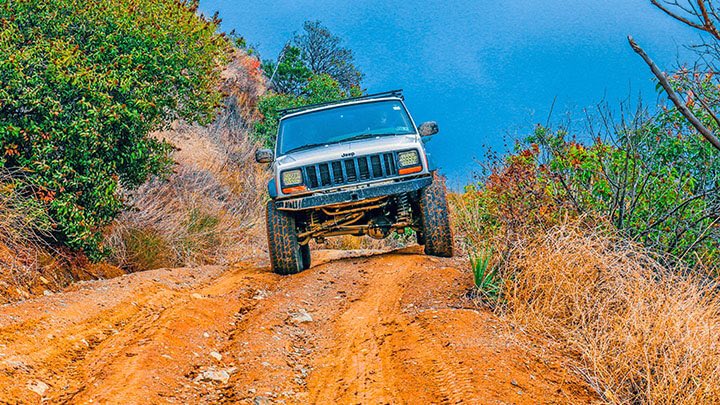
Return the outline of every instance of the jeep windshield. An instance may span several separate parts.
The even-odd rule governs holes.
[[[291,152],[330,144],[379,136],[413,134],[415,130],[412,122],[402,103],[395,100],[379,101],[335,107],[292,117],[281,120],[277,142],[278,155],[283,155]]]

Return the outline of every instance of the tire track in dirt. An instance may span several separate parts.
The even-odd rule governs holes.
[[[496,317],[481,310],[456,308],[464,299],[470,277],[459,269],[466,265],[456,259],[436,259],[419,254],[422,248],[415,247],[389,253],[314,251],[315,266],[304,273],[283,277],[271,273],[268,267],[248,263],[228,268],[214,267],[157,270],[106,281],[81,284],[72,291],[4,307],[0,314],[0,403],[38,403],[42,397],[28,388],[38,380],[47,385],[42,398],[49,403],[514,403],[580,403],[593,401],[585,385],[562,369],[560,361],[548,361],[548,351],[535,354],[532,340],[513,332]],[[208,378],[209,372],[221,372],[220,378]]]
[[[157,397],[166,387],[173,386],[186,370],[185,364],[194,360],[185,356],[171,357],[200,340],[204,331],[232,329],[232,325],[220,322],[224,318],[232,319],[240,299],[227,299],[226,295],[241,292],[253,284],[252,278],[273,280],[275,275],[239,268],[206,267],[199,269],[158,270],[102,282],[85,283],[74,291],[6,307],[0,324],[0,398],[29,402],[40,397],[26,388],[27,383],[37,379],[48,385],[46,400],[58,403],[98,400],[104,402],[147,403],[147,398]],[[32,313],[50,313],[39,322],[32,317]]]
[[[423,400],[455,403],[463,399],[471,397],[473,392],[468,380],[458,378],[445,362],[439,346],[432,337],[423,337],[401,312],[401,306],[405,285],[412,277],[407,268],[426,267],[427,258],[421,256],[409,258],[403,255],[395,254],[384,258],[383,268],[376,268],[368,272],[368,287],[360,299],[352,303],[334,325],[338,347],[330,348],[328,356],[319,363],[327,365],[318,369],[310,387],[315,394],[313,399],[317,402],[332,400],[339,403],[360,402],[398,402],[419,401],[417,388],[422,388],[429,396]],[[398,352],[413,352],[412,359],[428,373],[413,377],[404,372],[408,362],[399,362]],[[409,387],[414,387],[409,396],[396,397]]]

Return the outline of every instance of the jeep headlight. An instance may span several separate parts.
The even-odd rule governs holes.
[[[303,180],[302,179],[302,173],[300,169],[293,169],[295,170],[290,170],[282,172],[281,179],[282,177],[282,182],[283,186],[294,186],[302,184]]]
[[[418,152],[416,150],[407,151],[398,153],[398,157],[399,165],[402,168],[412,166],[418,166],[420,163]]]

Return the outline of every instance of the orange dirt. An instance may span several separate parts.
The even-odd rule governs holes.
[[[580,379],[563,369],[560,357],[518,333],[492,314],[473,307],[465,297],[469,278],[456,260],[425,257],[416,247],[388,253],[324,251],[313,252],[316,265],[299,275],[283,277],[272,274],[268,268],[246,263],[231,267],[210,267],[150,271],[98,282],[84,282],[65,292],[2,307],[0,318],[0,402],[21,403],[220,403],[588,403],[596,400]]]

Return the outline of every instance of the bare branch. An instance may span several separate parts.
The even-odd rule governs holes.
[[[715,38],[720,39],[720,34],[715,26],[713,21],[708,13],[704,0],[698,0],[698,6],[700,10],[704,23],[704,30],[714,36]]]
[[[661,4],[658,0],[651,0],[651,3],[671,17],[677,20],[694,28],[705,31],[705,26],[693,22],[686,18],[673,12],[666,7]]]
[[[719,129],[720,127],[720,120],[716,114],[712,110],[707,103],[704,98],[700,97],[698,97],[698,99],[702,106],[705,110],[712,118],[718,126]]]
[[[668,81],[666,76],[639,45],[635,42],[631,36],[628,36],[629,43],[632,48],[638,55],[642,57],[653,73],[657,78],[670,99],[680,112],[701,134],[707,140],[717,149],[720,150],[720,140],[706,127],[699,120],[693,113],[682,101],[675,92]]]

